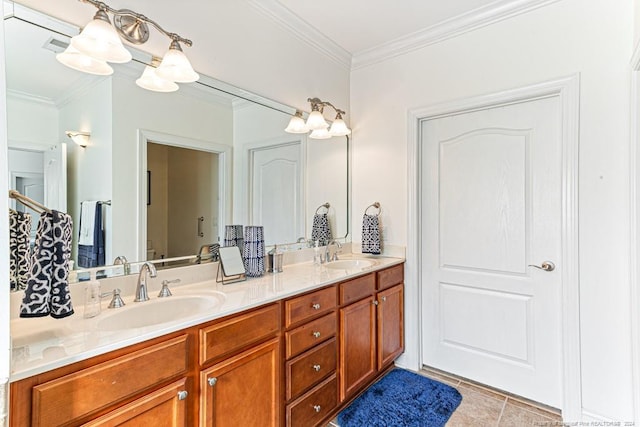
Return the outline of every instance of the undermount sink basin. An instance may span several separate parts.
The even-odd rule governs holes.
[[[117,330],[139,328],[165,323],[212,312],[223,304],[226,298],[224,294],[216,292],[205,294],[172,296],[164,298],[157,298],[143,302],[128,302],[124,308],[104,310],[97,318],[96,328],[102,330]]]
[[[330,269],[343,270],[359,270],[367,268],[375,265],[375,261],[370,260],[354,259],[349,260],[340,260],[327,263],[326,267]]]

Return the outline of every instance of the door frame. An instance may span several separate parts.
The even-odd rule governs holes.
[[[418,368],[422,367],[422,324],[421,311],[422,297],[420,264],[421,256],[420,238],[421,232],[421,168],[420,125],[421,121],[552,97],[559,97],[561,111],[562,177],[561,202],[561,256],[563,267],[561,302],[562,306],[561,327],[562,339],[561,344],[562,394],[563,398],[562,411],[564,419],[581,419],[582,406],[580,352],[578,205],[579,87],[580,77],[578,73],[566,77],[509,90],[411,109],[408,114],[408,215],[407,258],[406,273],[410,282],[416,285],[406,289],[405,298],[407,317],[417,319],[418,325],[407,326],[407,336],[416,337],[415,343],[408,348],[411,365]]]

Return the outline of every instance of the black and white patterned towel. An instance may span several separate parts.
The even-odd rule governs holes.
[[[381,248],[380,227],[378,215],[372,215],[364,214],[362,226],[362,253],[377,254],[381,254]]]
[[[320,246],[325,246],[332,239],[332,235],[329,221],[327,213],[316,213],[313,218],[312,234],[311,238],[313,242],[318,241]]]
[[[232,246],[236,246],[242,249],[243,247],[243,225],[226,225],[225,230],[224,247]]]
[[[26,289],[28,278],[29,278],[31,261],[29,251],[29,241],[31,229],[32,219],[30,214],[9,209],[9,247],[10,269],[10,289],[13,291]]]
[[[245,230],[244,246],[243,251],[243,260],[247,277],[259,277],[263,275],[265,271],[264,256],[265,258],[264,233],[263,226],[247,226]]]
[[[68,214],[56,211],[50,213],[42,213],[39,221],[34,250],[32,254],[31,265],[31,273],[27,285],[20,310],[20,317],[43,317],[49,315],[55,318],[62,318],[74,314],[69,290],[68,277],[68,263],[71,255],[72,219]]]

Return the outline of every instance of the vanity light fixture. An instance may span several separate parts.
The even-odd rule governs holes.
[[[65,131],[65,134],[71,139],[78,145],[84,148],[88,145],[90,136],[90,132],[70,131]]]
[[[307,98],[311,105],[311,112],[305,124],[301,111],[299,110],[293,115],[285,131],[289,133],[306,133],[311,131],[310,138],[317,139],[327,139],[336,136],[344,136],[348,135],[352,132],[347,126],[342,117],[346,113],[328,102],[323,101],[318,98]],[[336,112],[336,116],[331,126],[326,122],[323,113],[326,106],[330,107]]]
[[[108,75],[114,72],[106,62],[125,63],[132,59],[131,53],[123,46],[122,39],[137,45],[145,43],[149,37],[149,24],[171,40],[168,50],[157,68],[148,66],[136,83],[146,89],[162,92],[169,92],[179,89],[175,82],[186,83],[193,82],[199,79],[199,75],[194,71],[188,59],[182,50],[181,43],[188,46],[192,46],[192,41],[184,38],[177,34],[165,31],[159,24],[143,15],[128,9],[114,9],[103,2],[94,0],[78,0],[85,3],[90,3],[98,9],[92,21],[87,24],[81,33],[71,38],[71,42],[68,48],[62,53],[56,56],[61,63],[77,70],[93,74]],[[109,13],[113,15],[113,25],[109,18]]]

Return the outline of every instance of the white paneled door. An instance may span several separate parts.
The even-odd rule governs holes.
[[[562,290],[561,229],[561,111],[559,97],[549,97],[421,121],[421,220],[422,352],[423,364],[452,373],[556,407],[562,407],[561,346],[561,294]]]

